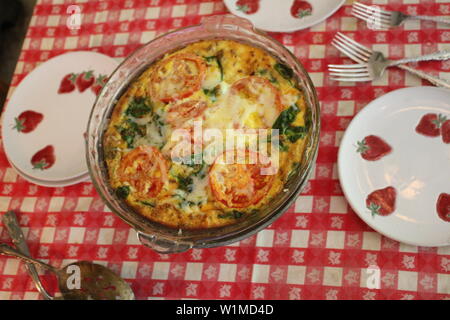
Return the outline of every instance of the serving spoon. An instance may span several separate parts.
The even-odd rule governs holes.
[[[18,258],[24,261],[41,267],[55,274],[58,280],[58,285],[63,299],[74,300],[135,300],[134,294],[128,283],[109,269],[101,265],[92,263],[87,261],[81,261],[69,264],[63,268],[59,269],[40,261],[29,257],[23,254],[19,251],[5,244],[0,244],[0,254],[6,255]]]

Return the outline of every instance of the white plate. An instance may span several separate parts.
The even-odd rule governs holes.
[[[58,90],[62,79],[67,74],[93,70],[95,76],[102,74],[108,76],[117,66],[117,62],[110,57],[95,52],[79,51],[60,55],[45,62],[32,71],[18,86],[10,99],[2,117],[2,131],[3,143],[8,160],[21,172],[37,181],[60,183],[76,180],[87,174],[87,167],[85,159],[85,142],[83,134],[86,130],[88,118],[96,97],[90,88],[81,93],[76,88],[72,93],[58,94]],[[25,134],[14,129],[15,119],[25,110],[31,110],[41,113],[44,117],[41,123],[31,132]],[[31,159],[35,153],[48,145],[53,145],[56,160],[53,166],[45,170],[33,169]]]
[[[450,193],[450,144],[444,144],[441,137],[432,138],[416,133],[415,129],[423,115],[430,113],[441,114],[450,119],[450,91],[442,88],[430,87],[416,87],[396,90],[373,101],[357,114],[347,129],[342,140],[338,157],[339,177],[343,191],[353,210],[371,227],[385,236],[404,243],[423,246],[441,246],[450,245],[450,222],[446,222],[439,217],[436,210],[437,199],[441,193]],[[372,215],[366,207],[366,198],[371,192],[388,186],[393,186],[397,190],[396,210],[389,216]],[[392,147],[392,152],[376,161],[365,161],[356,150],[356,143],[369,135],[375,135],[380,137]]]
[[[58,187],[64,187],[73,185],[84,182],[91,182],[89,173],[86,173],[80,176],[81,177],[76,177],[71,179],[59,181],[51,181],[39,180],[29,176],[22,172],[12,164],[11,163],[12,168],[22,177],[26,180],[40,186],[57,188]]]
[[[345,0],[307,0],[312,7],[312,15],[301,18],[294,18],[291,14],[291,8],[296,0],[283,0],[279,1],[271,0],[259,0],[259,10],[251,14],[246,14],[237,9],[242,0],[224,0],[227,7],[230,12],[238,16],[249,19],[254,25],[256,27],[263,30],[274,32],[291,32],[307,28],[319,23],[331,16],[333,14],[344,4]]]

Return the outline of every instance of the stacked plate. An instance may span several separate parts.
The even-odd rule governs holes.
[[[32,71],[20,84],[15,90],[2,116],[2,136],[4,148],[8,159],[12,167],[24,178],[35,184],[51,187],[60,187],[74,184],[88,180],[89,176],[85,159],[85,141],[84,137],[90,112],[97,96],[107,79],[117,66],[117,61],[100,53],[79,51],[63,54],[49,60]]]

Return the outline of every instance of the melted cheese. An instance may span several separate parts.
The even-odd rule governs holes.
[[[170,154],[177,143],[170,140],[175,129],[165,121],[171,104],[193,100],[207,101],[208,106],[199,119],[187,119],[183,122],[183,127],[188,128],[196,121],[202,118],[202,130],[219,129],[225,138],[227,129],[270,129],[278,117],[281,111],[296,103],[301,110],[294,123],[302,126],[304,122],[303,116],[306,108],[301,91],[297,89],[274,69],[277,60],[262,50],[241,43],[225,40],[213,40],[194,43],[164,57],[162,61],[180,53],[194,54],[205,59],[207,68],[199,90],[168,104],[154,99],[148,88],[153,75],[160,63],[154,64],[129,86],[127,91],[118,102],[104,138],[105,149],[117,150],[107,162],[111,186],[116,189],[124,184],[116,174],[123,155],[130,150],[120,133],[120,125],[129,118],[126,113],[129,99],[134,96],[147,96],[152,102],[152,113],[144,118],[131,120],[147,128],[144,136],[136,135],[132,146],[149,145],[159,148],[170,164],[169,177],[161,192],[156,198],[148,199],[140,197],[132,190],[126,201],[139,213],[154,221],[178,228],[203,228],[216,227],[234,223],[236,219],[223,214],[230,210],[214,198],[208,178],[209,163],[202,167],[201,171],[194,174],[195,166],[180,165],[171,161]],[[238,210],[248,214],[268,204],[273,197],[283,191],[285,182],[289,173],[296,163],[300,162],[304,147],[304,140],[289,145],[289,151],[280,153],[280,169],[277,173],[272,186],[265,197],[255,205]],[[232,88],[237,81],[255,75],[271,80],[272,86],[253,88],[256,93],[249,97],[244,94],[237,94]],[[159,88],[164,95],[181,89],[176,81],[164,81],[164,85]],[[219,56],[223,72],[222,76],[217,63],[207,57]],[[280,93],[282,110],[277,103],[273,88]],[[218,141],[203,144],[205,153],[214,142],[220,145]],[[173,61],[166,66],[170,69]]]

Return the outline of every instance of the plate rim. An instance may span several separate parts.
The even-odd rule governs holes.
[[[367,215],[364,215],[359,212],[349,196],[345,186],[341,181],[344,181],[341,166],[343,149],[341,147],[348,136],[349,129],[352,125],[355,122],[367,112],[368,108],[375,104],[379,100],[398,93],[399,92],[409,91],[426,88],[424,90],[440,91],[447,92],[450,96],[450,90],[444,88],[431,86],[416,86],[412,87],[407,87],[394,90],[380,96],[371,101],[353,117],[347,128],[346,128],[341,140],[338,151],[337,160],[337,167],[339,182],[345,198],[348,203],[359,218],[373,230],[386,237],[404,244],[415,246],[428,247],[441,247],[450,245],[450,240],[444,243],[434,244],[425,244],[413,241],[406,241],[396,236],[389,235],[375,226],[373,224],[371,220],[367,218]]]

